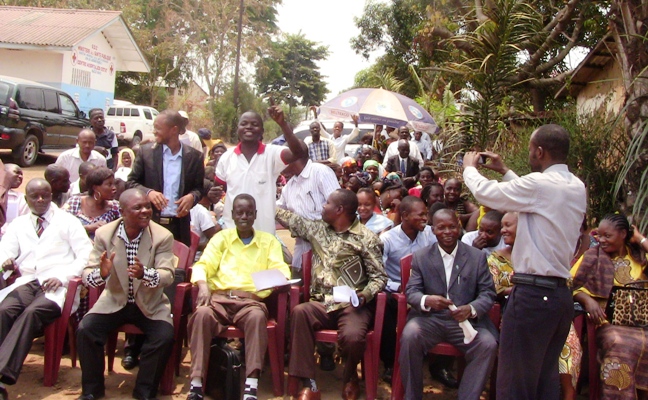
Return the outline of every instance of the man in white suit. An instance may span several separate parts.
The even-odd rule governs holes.
[[[0,400],[7,399],[7,392],[4,384],[15,384],[24,361],[30,349],[34,338],[43,334],[44,328],[60,316],[65,298],[69,279],[79,276],[88,261],[92,245],[83,227],[78,219],[51,203],[52,195],[50,185],[43,179],[37,178],[30,181],[26,187],[26,201],[32,213],[17,217],[8,227],[0,243],[0,258],[4,270],[17,269],[21,275],[13,284],[0,291]]]

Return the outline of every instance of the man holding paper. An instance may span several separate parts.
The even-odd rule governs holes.
[[[245,332],[246,381],[243,400],[256,400],[259,374],[262,367],[267,347],[267,325],[268,311],[262,300],[270,294],[269,290],[258,292],[252,276],[255,272],[278,269],[286,278],[290,277],[289,266],[284,262],[280,243],[273,235],[253,229],[257,213],[255,199],[249,194],[239,194],[233,201],[232,217],[236,228],[223,230],[212,237],[199,260],[193,267],[192,282],[199,287],[196,310],[190,319],[188,327],[191,356],[190,378],[191,386],[187,400],[203,400],[203,381],[206,376],[211,341],[213,337],[226,329],[228,325],[234,324]]]
[[[314,332],[321,329],[339,329],[338,341],[343,357],[346,361],[343,374],[343,400],[356,399],[359,393],[358,379],[356,369],[366,347],[365,337],[373,318],[372,299],[384,288],[387,278],[383,268],[380,239],[357,220],[356,213],[358,202],[356,194],[347,189],[338,189],[329,196],[323,207],[321,221],[312,221],[282,209],[276,211],[276,219],[294,234],[311,242],[313,249],[310,300],[298,305],[290,314],[292,340],[289,369],[290,379],[302,379],[304,388],[299,395],[299,399],[320,399],[321,395],[315,382],[316,361],[314,355],[315,342]]]
[[[493,366],[497,353],[497,331],[488,315],[496,296],[493,281],[486,262],[486,255],[479,250],[458,241],[461,225],[454,211],[442,208],[433,216],[434,232],[439,242],[431,247],[418,250],[413,255],[411,275],[406,290],[408,302],[412,308],[402,335],[399,362],[407,399],[422,399],[423,391],[422,365],[424,357],[430,349],[440,342],[449,342],[465,354],[467,365],[464,374],[465,379],[460,382],[458,398],[464,400],[478,400]],[[470,322],[477,332],[476,336],[465,337],[460,323]]]

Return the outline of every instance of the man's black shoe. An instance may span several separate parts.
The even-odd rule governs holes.
[[[390,386],[392,383],[393,371],[393,367],[389,367],[385,369],[382,376],[382,380],[389,384]]]
[[[97,400],[104,397],[104,395],[98,396],[96,396],[92,394],[83,394],[76,400]]]
[[[203,394],[198,392],[190,391],[188,395],[186,400],[203,400],[204,398]]]
[[[149,397],[145,396],[134,390],[132,394],[132,396],[134,399],[141,400],[157,400],[157,398],[153,397]]]
[[[459,388],[459,384],[457,380],[449,370],[445,368],[434,368],[430,365],[430,373],[432,378],[440,382],[448,388],[455,389]]]
[[[331,371],[335,370],[336,367],[334,359],[332,355],[320,355],[320,369],[324,371]]]
[[[139,362],[138,358],[135,357],[131,355],[125,355],[122,360],[121,363],[122,367],[126,370],[130,370],[138,366]]]
[[[5,387],[1,387],[3,388],[0,388],[0,400],[8,400],[9,398],[8,393]]]

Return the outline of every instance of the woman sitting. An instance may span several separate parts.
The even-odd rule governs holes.
[[[366,172],[357,172],[351,175],[348,180],[345,188],[354,192],[357,193],[359,189],[369,187],[371,183],[371,175]]]
[[[506,247],[491,253],[487,259],[488,266],[493,277],[497,295],[497,301],[504,306],[507,299],[513,288],[511,281],[514,271],[512,263],[512,252],[516,237],[518,214],[513,212],[509,212],[504,215],[501,222],[501,235]],[[577,334],[572,323],[564,348],[558,360],[561,383],[562,397],[563,400],[576,400],[576,395],[575,389],[580,373],[580,367],[582,355],[582,348]]]
[[[395,173],[390,173],[382,180],[382,184],[379,192],[380,194],[378,199],[379,201],[377,211],[381,212],[382,214],[393,221],[395,226],[400,223],[400,215],[398,207],[401,200],[407,192],[405,191],[400,177]]]
[[[431,184],[436,181],[436,177],[431,167],[425,166],[420,169],[420,170],[417,176],[418,185],[408,190],[408,195],[415,196],[421,198],[422,190],[427,186]]]
[[[380,180],[381,175],[382,177],[382,173],[381,171],[382,165],[376,161],[369,159],[371,160],[366,160],[363,165],[363,170],[368,173],[370,174],[372,183]]]
[[[118,157],[118,167],[114,174],[115,179],[119,179],[125,182],[129,181],[128,180],[128,176],[130,173],[132,168],[132,164],[135,158],[135,153],[129,148],[124,148],[119,152]]]
[[[463,187],[462,182],[455,178],[451,178],[446,181],[444,185],[444,192],[445,202],[448,208],[455,210],[456,213],[466,231],[471,231],[476,230],[477,226],[467,226],[468,221],[474,212],[478,211],[478,207],[476,205],[462,197],[462,191]]]
[[[584,254],[574,265],[572,269],[574,297],[584,308],[590,321],[597,325],[596,336],[599,349],[600,373],[602,384],[601,399],[637,399],[637,389],[648,391],[648,330],[636,327],[613,325],[606,321],[605,306],[613,286],[623,286],[646,278],[646,251],[648,251],[648,241],[635,227],[631,227],[626,217],[621,214],[609,214],[602,219],[598,228],[599,245],[588,250]],[[646,287],[642,282],[632,285],[638,287]]]
[[[109,169],[105,167],[97,167],[89,172],[86,178],[87,194],[82,194],[69,199],[63,208],[78,218],[84,226],[90,239],[94,239],[95,230],[100,227],[119,218],[120,217],[119,204],[114,198],[116,191],[113,172]]]
[[[377,199],[375,193],[369,188],[362,188],[357,191],[358,207],[357,211],[360,222],[373,232],[379,235],[381,233],[390,229],[394,224],[390,219],[380,214],[375,212]]]

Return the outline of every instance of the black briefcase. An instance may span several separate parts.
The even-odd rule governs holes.
[[[240,400],[241,396],[241,366],[240,353],[229,346],[224,339],[217,339],[211,343],[207,375],[207,380],[205,383],[205,393],[217,400]]]

